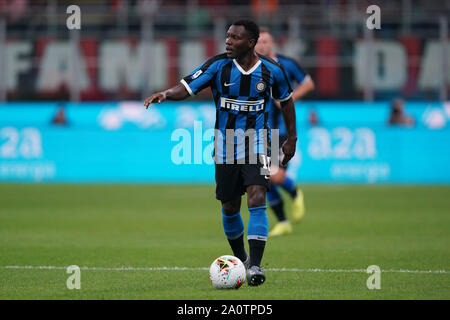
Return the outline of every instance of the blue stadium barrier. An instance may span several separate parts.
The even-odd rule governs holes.
[[[65,126],[51,125],[51,120],[60,104],[55,102],[41,103],[21,102],[0,104],[0,182],[115,183],[158,183],[167,184],[214,183],[214,167],[212,163],[212,136],[215,118],[215,110],[211,102],[192,102],[188,100],[181,103],[168,102],[146,110],[140,102],[64,103],[69,124]],[[387,126],[389,111],[389,102],[364,103],[358,102],[304,102],[296,104],[299,139],[297,155],[292,159],[288,173],[302,183],[415,184],[450,184],[450,105],[437,102],[427,103],[411,102],[406,104],[406,111],[415,118],[417,124],[413,128]],[[307,120],[309,110],[315,110],[319,117],[319,126],[310,126]]]

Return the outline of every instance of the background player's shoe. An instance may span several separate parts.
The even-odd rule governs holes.
[[[292,218],[293,222],[297,223],[301,221],[303,219],[305,212],[304,199],[303,194],[301,190],[297,190],[297,196],[294,200],[292,204]]]
[[[260,267],[256,266],[251,266],[247,271],[247,282],[249,286],[257,286],[263,284],[265,280],[265,275]]]
[[[269,233],[269,237],[279,236],[283,235],[287,235],[292,233],[292,227],[289,221],[281,221],[280,223],[279,221]]]

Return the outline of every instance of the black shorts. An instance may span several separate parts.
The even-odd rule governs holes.
[[[268,190],[270,181],[270,158],[264,155],[258,155],[257,159],[258,159],[257,163],[251,164],[215,164],[216,196],[217,199],[223,202],[231,201],[245,194],[247,187],[251,185],[261,185],[267,188]]]

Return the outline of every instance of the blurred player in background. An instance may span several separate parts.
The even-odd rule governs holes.
[[[414,118],[409,115],[405,112],[404,103],[403,99],[397,98],[392,101],[391,106],[391,112],[389,116],[388,124],[392,126],[397,125],[402,125],[411,127],[414,126]]]
[[[305,209],[304,206],[303,194],[301,190],[297,189],[295,181],[286,175],[287,166],[281,166],[276,170],[272,170],[270,178],[271,186],[267,194],[268,201],[278,220],[278,222],[270,232],[268,236],[278,236],[292,233],[292,227],[285,214],[283,200],[278,188],[280,187],[285,190],[290,195],[293,200],[292,209],[292,218],[294,222],[298,222],[303,218]],[[269,57],[281,64],[285,71],[290,81],[298,84],[294,90],[292,96],[293,101],[298,100],[314,89],[315,85],[311,77],[300,67],[296,61],[290,58],[274,53],[275,43],[273,37],[267,28],[261,28],[258,42],[255,49],[258,53]],[[281,112],[280,104],[278,102],[271,100],[272,104],[270,111],[269,121],[271,129],[279,129],[280,147],[286,140],[286,129]]]
[[[216,198],[222,202],[222,220],[224,231],[234,255],[243,261],[247,268],[247,280],[249,285],[254,286],[262,284],[265,280],[265,275],[260,266],[268,235],[269,227],[266,211],[266,193],[269,187],[269,151],[264,134],[269,128],[269,119],[270,101],[276,99],[282,106],[281,112],[286,123],[287,138],[282,147],[284,155],[282,162],[284,166],[294,156],[297,138],[294,106],[291,85],[282,67],[270,58],[256,54],[255,48],[259,35],[259,28],[253,21],[241,20],[231,24],[226,37],[226,52],[209,59],[190,74],[182,79],[181,83],[172,88],[154,94],[145,101],[144,105],[148,107],[151,103],[159,103],[165,100],[182,100],[199,92],[207,87],[211,88],[216,106],[216,118],[214,146],[216,189]],[[250,251],[248,255],[244,247],[244,225],[240,214],[241,198],[247,192],[247,203],[250,214],[247,229],[247,238]],[[236,137],[238,131],[243,132],[255,132],[254,137],[250,143],[239,143]],[[257,156],[254,164],[250,159],[252,154]]]

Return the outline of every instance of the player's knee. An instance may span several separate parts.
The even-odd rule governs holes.
[[[266,189],[264,187],[251,191],[253,192],[247,193],[248,201],[248,208],[252,208],[266,205]]]
[[[225,215],[233,215],[239,211],[240,211],[241,201],[240,197],[239,199],[237,199],[225,202],[222,203],[222,208]]]

